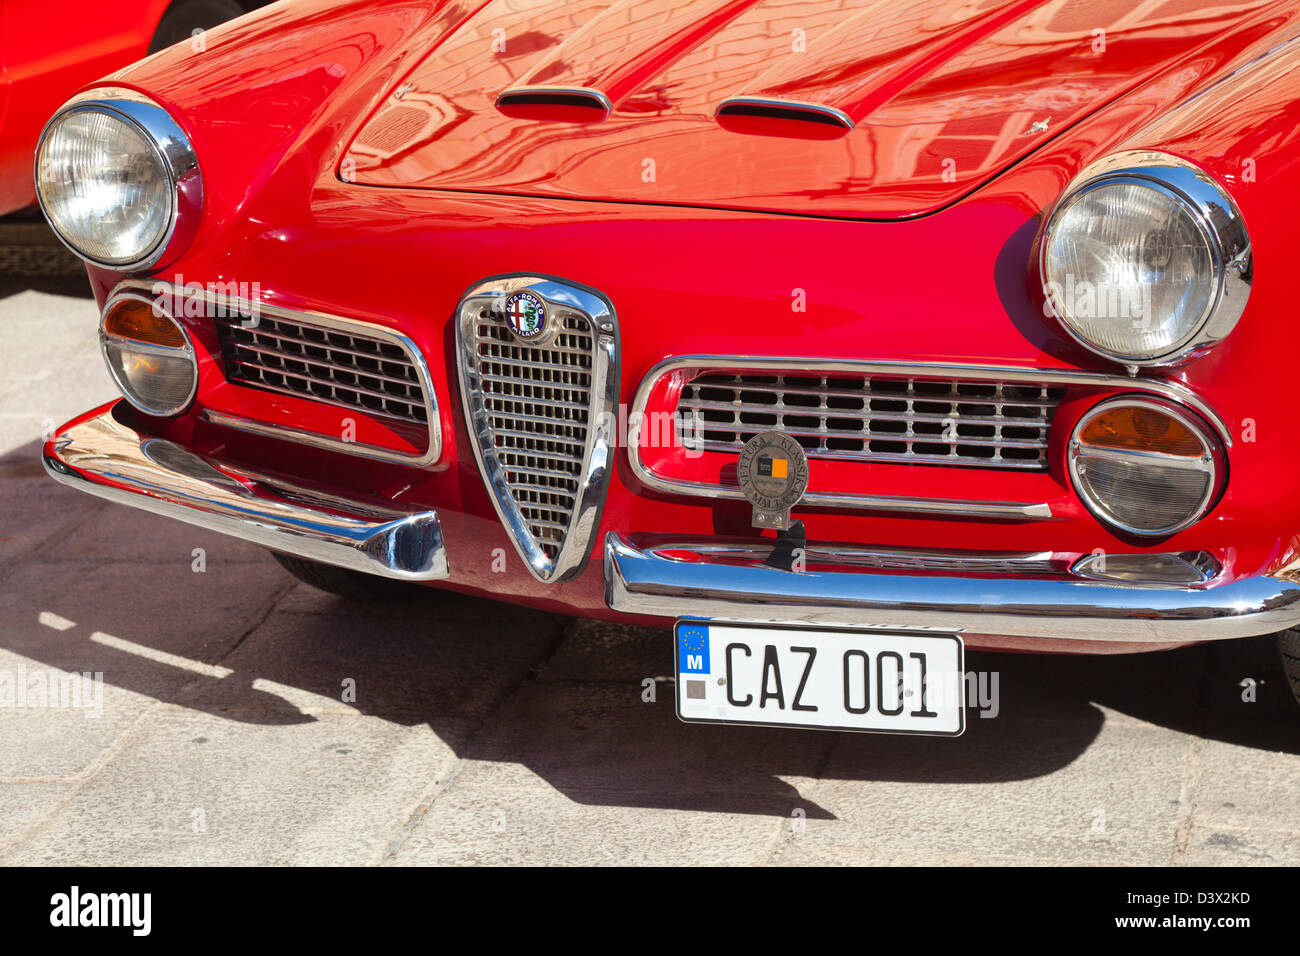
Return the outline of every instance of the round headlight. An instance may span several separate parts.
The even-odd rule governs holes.
[[[111,375],[129,402],[139,410],[151,415],[166,416],[179,414],[188,406],[196,391],[198,374],[195,351],[182,327],[157,303],[138,293],[122,292],[111,297],[105,306],[100,328],[101,347]]]
[[[1131,365],[1169,364],[1222,339],[1240,319],[1250,289],[1250,243],[1241,214],[1231,199],[1200,169],[1168,155],[1148,151],[1114,155],[1085,170],[1066,191],[1048,218],[1040,246],[1040,270],[1050,307],[1070,335],[1095,353]]]
[[[60,109],[46,126],[37,146],[35,177],[38,200],[55,233],[74,253],[94,264],[121,271],[137,271],[158,262],[166,253],[182,249],[196,226],[201,202],[201,184],[195,154],[183,131],[161,107],[141,95],[126,90],[95,90],[77,97]]]
[[[1192,414],[1173,404],[1155,399],[1124,397],[1103,401],[1084,416],[1071,435],[1068,457],[1070,475],[1081,500],[1101,520],[1122,531],[1141,536],[1165,536],[1187,527],[1204,516],[1223,489],[1225,465],[1221,446]]]

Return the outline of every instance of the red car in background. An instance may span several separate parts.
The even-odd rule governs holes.
[[[372,592],[391,580],[426,583],[565,613],[672,626],[678,711],[683,720],[947,735],[963,731],[963,648],[1118,654],[1278,632],[1290,681],[1300,682],[1300,504],[1296,480],[1300,427],[1291,393],[1298,358],[1289,263],[1300,250],[1300,8],[1291,0],[918,0],[909,3],[749,0],[308,2],[271,8],[212,32],[204,56],[179,46],[89,86],[59,109],[42,138],[36,169],[42,207],[64,242],[89,263],[105,360],[126,398],[69,421],[43,449],[47,471],[65,485],[263,544],[304,581],[342,593]]]
[[[193,30],[210,28],[263,4],[230,0],[48,0],[3,0],[0,4],[0,215],[36,203],[31,174],[33,156],[40,131],[56,108],[83,85],[122,66],[191,36]]]

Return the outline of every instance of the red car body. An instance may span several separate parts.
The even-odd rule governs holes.
[[[86,0],[52,3],[47,0],[8,0],[0,5],[0,214],[31,205],[36,200],[31,177],[33,155],[41,129],[61,103],[82,87],[109,72],[145,56],[165,14],[174,5],[172,0],[131,0],[127,2],[102,3]]]
[[[230,381],[215,324],[203,316],[182,319],[199,355],[198,391],[183,415],[153,418],[120,403],[113,415],[133,434],[172,443],[251,489],[260,481],[328,498],[320,513],[435,513],[447,566],[433,584],[558,612],[647,623],[704,611],[744,619],[956,627],[971,648],[1120,653],[1284,629],[1300,619],[1296,414],[1285,400],[1296,363],[1286,260],[1300,248],[1293,184],[1300,173],[1300,9],[1290,2],[919,2],[910,4],[729,2],[440,3],[302,0],[212,31],[203,58],[168,50],[96,84],[138,91],[165,107],[191,138],[203,176],[203,213],[189,246],[139,275],[89,268],[99,304],[133,282],[258,283],[257,300],[272,310],[344,317],[401,333],[426,359],[441,450],[417,465],[355,453],[364,446],[419,457],[420,436],[355,413],[355,450],[302,440],[339,434],[339,406]],[[752,528],[750,504],[735,493],[736,453],[611,444],[582,560],[563,581],[530,574],[481,470],[458,368],[457,302],[486,278],[513,274],[550,277],[599,293],[617,314],[612,403],[633,411],[670,401],[690,375],[658,382],[655,370],[692,355],[706,369],[804,370],[855,362],[879,369],[990,369],[1050,378],[1062,388],[1041,470],[809,458],[809,494],[865,498],[849,508],[806,500],[795,506],[809,545],[904,554],[903,563],[838,567],[825,555],[794,589],[753,550],[773,536]],[[1074,343],[1045,312],[1032,254],[1045,215],[1074,176],[1096,159],[1126,149],[1159,150],[1195,163],[1232,196],[1249,226],[1256,265],[1247,311],[1229,337],[1193,362],[1129,372]],[[1080,502],[1066,469],[1066,442],[1079,418],[1102,399],[1132,393],[1178,398],[1223,440],[1230,472],[1220,499],[1200,521],[1165,538],[1144,541],[1111,529]],[[1209,553],[1220,568],[1204,585],[1172,588],[1099,583],[1070,573],[1075,560],[1098,551],[1111,554]],[[86,469],[63,451],[77,427],[106,416],[100,408],[67,425],[45,450],[52,470],[156,510],[183,511],[184,495]],[[738,95],[816,104],[853,121],[846,135],[769,114],[720,121],[718,104]],[[1025,574],[977,559],[1044,554],[1051,569]],[[535,86],[578,94],[497,103],[504,91]],[[718,542],[741,550],[718,558]]]

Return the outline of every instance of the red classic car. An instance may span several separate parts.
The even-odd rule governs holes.
[[[43,449],[49,474],[71,487],[263,544],[304,581],[346,594],[414,581],[576,615],[673,626],[678,714],[688,720],[956,735],[963,730],[963,648],[1080,653],[1135,652],[1277,632],[1293,689],[1300,670],[1300,510],[1295,480],[1300,425],[1284,399],[1298,359],[1281,258],[1300,249],[1294,187],[1300,168],[1300,7],[1289,0],[919,0],[910,3],[750,0],[307,2],[275,5],[210,33],[205,54],[175,47],[86,88],[56,113],[41,137],[35,172],[42,208],[60,237],[85,260],[102,313],[99,342],[125,399],[69,421]]]
[[[36,201],[30,174],[33,151],[44,123],[66,97],[101,75],[183,39],[191,40],[194,31],[207,29],[263,4],[267,0],[126,0],[3,0],[0,4],[0,214],[31,205]]]

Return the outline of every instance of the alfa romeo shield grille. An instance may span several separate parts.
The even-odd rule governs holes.
[[[597,418],[607,404],[613,366],[612,315],[602,331],[592,314],[548,299],[546,293],[557,294],[557,284],[544,281],[524,288],[515,281],[500,295],[469,296],[461,305],[461,386],[475,436],[481,470],[509,532],[535,575],[547,581],[578,565],[585,556],[606,471],[606,428]],[[590,309],[604,311],[603,300],[593,299]]]

